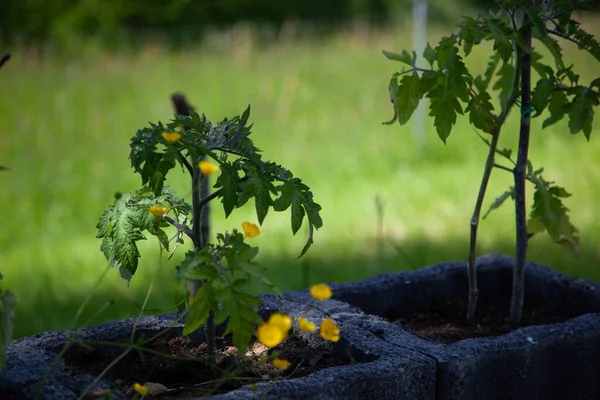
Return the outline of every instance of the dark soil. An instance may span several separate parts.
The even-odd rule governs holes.
[[[349,354],[344,354],[338,351],[311,347],[302,337],[290,336],[279,346],[269,351],[263,346],[257,343],[252,344],[244,356],[240,356],[236,348],[232,346],[230,341],[222,338],[218,339],[216,363],[207,362],[206,344],[196,345],[187,337],[179,336],[169,340],[158,340],[147,347],[153,353],[132,351],[125,357],[109,369],[104,379],[115,382],[121,393],[133,398],[135,394],[132,388],[134,383],[145,384],[150,387],[153,393],[152,399],[173,399],[221,394],[248,385],[280,379],[301,377],[326,368],[356,363]],[[65,362],[96,377],[126,349],[122,347],[104,346],[94,349],[75,346],[67,354]],[[282,371],[265,362],[265,356],[274,351],[278,352],[278,357],[291,363],[290,367]],[[96,399],[103,398],[104,391],[97,389],[89,394],[88,399]]]
[[[439,301],[426,309],[391,316],[390,320],[403,324],[416,333],[430,339],[444,343],[453,343],[465,339],[498,336],[506,334],[522,327],[538,325],[544,325],[562,322],[582,314],[572,309],[566,308],[556,308],[545,305],[535,304],[525,301],[522,319],[519,325],[509,325],[506,321],[510,307],[508,302],[478,302],[476,319],[472,324],[466,320],[466,312],[469,298],[465,295]]]

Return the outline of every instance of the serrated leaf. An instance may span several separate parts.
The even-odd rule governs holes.
[[[433,67],[433,65],[437,57],[437,53],[436,52],[431,46],[428,42],[423,52],[423,57],[427,60],[431,67]]]
[[[511,187],[511,188],[503,193],[497,198],[494,201],[490,206],[490,207],[486,213],[483,217],[484,220],[489,215],[492,210],[497,209],[510,197],[513,199],[515,198],[515,192],[514,187]]]
[[[498,148],[497,153],[510,160],[511,160],[512,154],[512,149],[504,148],[503,149],[499,149]]]
[[[549,234],[553,241],[559,244],[570,251],[577,251],[579,243],[578,229],[571,224],[568,214],[568,210],[563,204],[560,198],[568,194],[564,189],[554,186],[543,180],[539,175],[534,179],[535,183],[534,200],[528,224],[531,233],[537,232],[541,223]]]
[[[390,94],[394,96],[393,101],[398,122],[402,125],[406,124],[418,106],[420,98],[420,78],[417,72],[415,71],[411,74],[407,74],[402,77],[399,85],[394,85],[390,81]]]
[[[473,97],[471,99],[465,111],[469,114],[469,120],[476,128],[488,133],[492,133],[496,126],[495,118],[492,112],[494,108],[490,101],[491,99],[488,93],[484,91],[479,93]]]
[[[504,63],[499,69],[497,73],[498,79],[495,83],[492,88],[494,90],[500,90],[499,97],[500,104],[504,105],[508,103],[510,94],[512,90],[513,81],[514,75],[514,66],[509,63]]]
[[[531,52],[531,58],[532,68],[543,78],[552,78],[555,76],[554,71],[551,67],[541,62],[542,56],[538,53],[533,50]]]
[[[230,215],[234,208],[238,207],[239,199],[239,194],[242,190],[240,184],[240,179],[238,173],[237,165],[225,163],[221,165],[221,172],[214,186],[216,188],[221,188],[219,195],[224,208],[226,218]]]
[[[211,310],[211,306],[214,296],[211,292],[212,291],[211,286],[207,284],[203,284],[197,291],[189,306],[183,331],[183,335],[188,335],[198,330],[201,326],[205,324]]]
[[[588,140],[589,140],[592,131],[592,127],[594,116],[594,111],[593,107],[600,104],[600,100],[597,93],[586,87],[586,88],[579,86],[577,91],[568,108],[569,120],[569,128],[572,135],[582,131]]]
[[[412,55],[405,50],[403,50],[401,54],[391,52],[384,50],[382,50],[382,51],[386,58],[390,60],[397,61],[407,64],[411,66],[415,66],[416,58],[416,52],[413,51]]]
[[[456,114],[458,113],[463,114],[462,108],[458,100],[448,85],[440,85],[429,92],[428,96],[430,99],[430,111],[429,115],[434,117],[434,122],[439,138],[445,143],[457,119]]]
[[[128,202],[131,198],[131,193],[123,193],[101,216],[97,225],[98,231],[96,237],[102,239],[101,249],[107,259],[118,271],[128,286],[132,276],[136,272],[140,255],[136,245],[137,241],[146,239],[137,225],[138,216],[135,214],[140,211],[135,207],[129,206]]]
[[[249,343],[255,328],[256,324],[262,322],[258,316],[257,311],[258,307],[263,304],[261,300],[242,291],[236,290],[231,286],[226,297],[217,299],[221,302],[221,308],[214,319],[217,322],[228,318],[224,335],[231,333],[233,334],[233,343],[243,355]]]
[[[303,250],[302,255],[312,243],[312,238],[314,230],[322,227],[322,220],[319,214],[321,206],[313,201],[313,196],[308,187],[302,183],[300,179],[296,178],[292,179],[284,183],[277,188],[281,194],[279,198],[275,199],[273,208],[277,211],[283,211],[291,206],[291,224],[293,234],[296,234],[302,225],[303,218],[306,216],[308,220],[309,230],[309,238]]]
[[[498,66],[500,61],[500,57],[499,53],[494,53],[490,56],[490,60],[488,63],[485,71],[482,78],[475,80],[479,83],[476,84],[477,88],[480,93],[487,91],[495,72]]]
[[[213,279],[217,276],[219,272],[218,268],[215,264],[212,256],[207,253],[208,249],[204,249],[200,252],[188,251],[185,257],[177,267],[178,275],[180,281],[189,280],[208,280]]]
[[[499,19],[491,18],[484,18],[484,21],[489,29],[494,39],[494,50],[497,51],[504,63],[508,62],[512,55],[513,51],[513,47],[511,39],[512,38],[511,29],[507,26],[505,22]]]
[[[538,81],[534,90],[532,94],[531,101],[531,106],[535,109],[536,113],[534,116],[535,117],[539,116],[545,109],[548,105],[552,96],[552,93],[556,87],[555,79],[548,78],[544,79],[543,78]]]
[[[554,38],[547,36],[538,36],[537,39],[543,44],[547,47],[551,54],[554,58],[555,64],[557,69],[564,69],[564,63],[562,54],[562,50],[558,42]]]
[[[550,113],[549,117],[543,121],[542,127],[545,128],[552,125],[557,122],[561,120],[564,116],[567,109],[568,102],[566,94],[562,91],[554,91],[549,102],[548,109]]]

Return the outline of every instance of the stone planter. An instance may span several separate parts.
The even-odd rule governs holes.
[[[296,315],[300,314],[319,319],[325,311],[342,326],[342,338],[336,345],[339,350],[349,352],[359,364],[325,369],[305,377],[258,384],[256,390],[244,388],[214,397],[220,399],[473,399],[600,399],[600,285],[583,280],[573,279],[536,264],[528,264],[526,283],[526,302],[534,301],[551,307],[568,306],[581,316],[559,323],[521,328],[503,336],[463,340],[449,345],[421,337],[401,324],[388,321],[385,317],[406,311],[417,310],[439,300],[467,292],[466,262],[438,264],[415,271],[384,274],[358,282],[332,285],[335,299],[319,303],[320,310],[306,308],[302,303],[311,302],[307,290],[285,294],[285,301],[270,295],[261,296],[264,302],[261,312],[264,317],[275,311]],[[39,381],[69,337],[68,330],[40,334],[15,341],[9,346],[7,367],[0,375],[0,398],[4,400],[29,398],[36,391]],[[512,258],[492,255],[478,259],[478,272],[482,301],[505,302],[510,296]],[[50,378],[43,393],[42,399],[74,399],[95,378],[61,362]],[[83,330],[83,338],[90,340],[121,340],[130,336],[133,320],[127,319]],[[137,331],[149,335],[173,324],[178,314],[142,318]],[[181,332],[182,324],[178,323],[172,328],[173,336]],[[113,382],[101,381],[99,387],[112,388]],[[204,339],[200,333],[192,337],[198,344]]]

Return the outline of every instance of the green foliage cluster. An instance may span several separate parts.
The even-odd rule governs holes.
[[[406,124],[423,98],[429,98],[429,114],[433,119],[438,136],[445,144],[459,116],[468,114],[470,123],[479,131],[491,136],[491,140],[479,135],[489,147],[489,151],[471,225],[471,240],[469,256],[469,303],[468,318],[473,319],[478,294],[475,261],[477,230],[482,203],[493,167],[513,173],[516,184],[491,203],[490,211],[499,207],[510,197],[515,200],[516,227],[517,232],[515,269],[510,321],[519,322],[524,295],[524,271],[528,237],[533,234],[546,231],[554,242],[575,253],[579,250],[579,232],[570,221],[567,208],[562,200],[570,195],[565,189],[543,178],[543,168],[534,169],[528,157],[531,120],[546,115],[541,127],[546,128],[567,117],[570,134],[582,132],[589,141],[596,106],[600,105],[600,77],[588,83],[582,83],[572,64],[566,64],[558,38],[566,39],[592,55],[596,60],[600,61],[600,43],[571,17],[576,10],[600,11],[600,3],[584,0],[525,1],[513,0],[498,0],[499,11],[482,13],[475,18],[464,16],[457,32],[441,39],[435,48],[428,44],[421,55],[429,64],[429,68],[420,68],[416,66],[417,53],[405,51],[398,53],[383,51],[388,59],[406,64],[409,68],[393,74],[388,86],[394,109],[394,118],[385,124],[399,123]],[[497,149],[501,129],[514,106],[520,108],[520,122],[518,157],[516,161],[512,159],[512,149]],[[462,58],[470,56],[474,47],[488,41],[493,42],[493,50],[483,73],[473,74],[466,66]],[[534,184],[534,200],[528,221],[525,216],[525,180]],[[552,62],[545,61],[536,49],[538,43],[546,48],[552,57]],[[512,165],[508,167],[495,161],[496,154],[506,158]],[[498,112],[491,95],[495,91],[500,106]],[[531,80],[532,69],[539,75],[534,85]]]
[[[508,112],[517,101],[519,90],[514,88],[518,80],[519,57],[522,52],[529,51],[519,30],[514,27],[505,12],[482,13],[476,18],[464,17],[457,33],[441,39],[435,48],[428,44],[422,55],[430,66],[429,70],[416,67],[417,53],[404,51],[398,54],[383,50],[387,58],[408,65],[409,69],[393,74],[389,86],[395,114],[391,123],[397,121],[401,124],[407,123],[423,98],[429,98],[429,115],[433,118],[437,133],[441,140],[446,142],[459,115],[468,115],[471,125],[485,133],[496,136]],[[518,5],[518,10],[529,13],[532,23],[532,36],[548,49],[553,58],[553,63],[545,62],[539,52],[531,48],[532,67],[540,76],[532,92],[531,109],[521,109],[524,117],[537,118],[547,114],[542,126],[547,127],[567,117],[570,134],[582,132],[589,140],[594,116],[594,107],[600,104],[600,77],[586,84],[580,82],[580,76],[573,71],[574,64],[565,64],[561,47],[554,36],[566,38],[591,54],[600,62],[600,45],[594,37],[582,29],[558,0],[551,15],[539,7],[527,5]],[[567,210],[560,199],[568,196],[565,190],[543,179],[541,175],[543,168],[534,172],[530,166],[526,178],[535,185],[534,203],[529,225],[532,233],[546,230],[557,243],[568,243],[568,248],[576,250],[579,241],[576,229],[569,221]],[[492,40],[494,49],[484,72],[474,75],[465,65],[463,58],[470,54],[474,46]],[[491,207],[496,208],[507,198],[513,196],[513,191],[506,191]],[[509,148],[496,151],[516,165]],[[501,106],[500,112],[493,113],[497,109],[491,94],[497,92],[498,101]],[[506,7],[521,2],[508,1]]]
[[[180,281],[202,282],[196,290],[190,290],[191,300],[188,309],[185,333],[192,332],[205,324],[227,322],[226,333],[233,333],[235,345],[243,349],[248,343],[258,319],[257,311],[260,301],[245,292],[250,279],[257,279],[269,287],[274,287],[264,276],[265,270],[253,261],[259,250],[245,243],[243,234],[237,231],[217,235],[217,243],[203,245],[208,238],[201,238],[199,215],[204,205],[215,199],[220,199],[226,215],[253,199],[259,225],[263,223],[270,209],[279,212],[291,209],[291,227],[294,235],[298,232],[306,219],[308,239],[299,256],[303,256],[312,244],[314,231],[322,226],[319,204],[315,203],[311,190],[288,170],[272,161],[265,161],[250,137],[251,127],[248,123],[250,112],[249,106],[243,114],[214,124],[205,116],[192,111],[189,116],[178,115],[168,124],[159,123],[138,130],[131,140],[130,158],[132,167],[141,176],[143,187],[134,194],[126,193],[119,194],[112,205],[106,209],[99,220],[97,237],[102,239],[101,251],[128,284],[136,271],[140,255],[135,242],[145,239],[144,232],[156,236],[163,247],[169,251],[170,240],[163,229],[171,225],[177,228],[175,243],[182,243],[185,234],[192,239],[194,247],[177,268]],[[192,206],[176,196],[165,184],[168,174],[177,164],[192,177]],[[208,178],[201,173],[200,161],[209,159],[221,168],[212,193],[201,199],[199,180]],[[155,215],[148,210],[153,207],[164,207],[165,215]]]

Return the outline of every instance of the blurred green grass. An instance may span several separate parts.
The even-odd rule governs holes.
[[[257,43],[243,31],[184,52],[169,52],[169,43],[151,42],[139,52],[125,49],[112,55],[86,47],[78,58],[55,57],[51,49],[18,49],[0,74],[0,162],[12,169],[0,173],[2,224],[0,232],[0,271],[5,277],[2,287],[17,294],[16,337],[44,330],[70,328],[77,309],[107,267],[95,229],[96,221],[117,191],[134,191],[141,183],[128,164],[129,138],[148,122],[165,121],[173,117],[169,97],[175,91],[184,92],[198,111],[215,120],[241,113],[250,103],[255,143],[270,158],[286,166],[309,185],[322,208],[324,227],[316,234],[314,246],[303,259],[296,260],[307,236],[304,231],[292,237],[288,215],[269,215],[255,244],[260,247],[259,261],[269,268],[269,276],[282,291],[295,290],[317,281],[350,281],[386,271],[411,269],[441,261],[467,258],[469,222],[487,150],[465,118],[460,118],[446,146],[437,137],[429,119],[423,148],[416,145],[411,126],[381,125],[393,115],[386,89],[390,75],[402,67],[382,57],[381,48],[396,51],[411,48],[410,27],[396,32],[351,31],[314,41],[283,41],[267,47]],[[600,280],[600,219],[595,208],[600,190],[598,122],[589,144],[582,135],[570,136],[565,121],[541,132],[541,118],[533,121],[531,158],[535,166],[544,166],[547,179],[555,180],[575,195],[565,201],[581,234],[582,254],[574,258],[542,236],[531,241],[529,257],[571,275]],[[111,269],[95,292],[77,327],[111,298],[116,302],[92,323],[136,315],[156,270],[157,278],[148,306],[148,314],[174,310],[173,285],[174,268],[180,256],[160,265],[155,240],[141,243],[141,265],[129,289]],[[513,252],[514,221],[510,202],[484,220],[480,229],[479,253]],[[213,203],[213,232],[238,228],[243,220],[256,220],[252,203],[225,219],[218,203]],[[566,60],[573,60],[584,81],[597,76],[598,66],[592,58],[565,43]],[[511,185],[512,175],[496,170],[490,184],[486,205]],[[503,132],[502,146],[515,146],[518,134],[517,114],[513,114]],[[181,195],[190,195],[184,175],[174,173],[171,182]],[[482,51],[470,58],[469,66],[482,71],[487,61]],[[450,27],[431,30],[430,41],[437,41]],[[377,211],[376,198],[382,202],[382,219]]]

